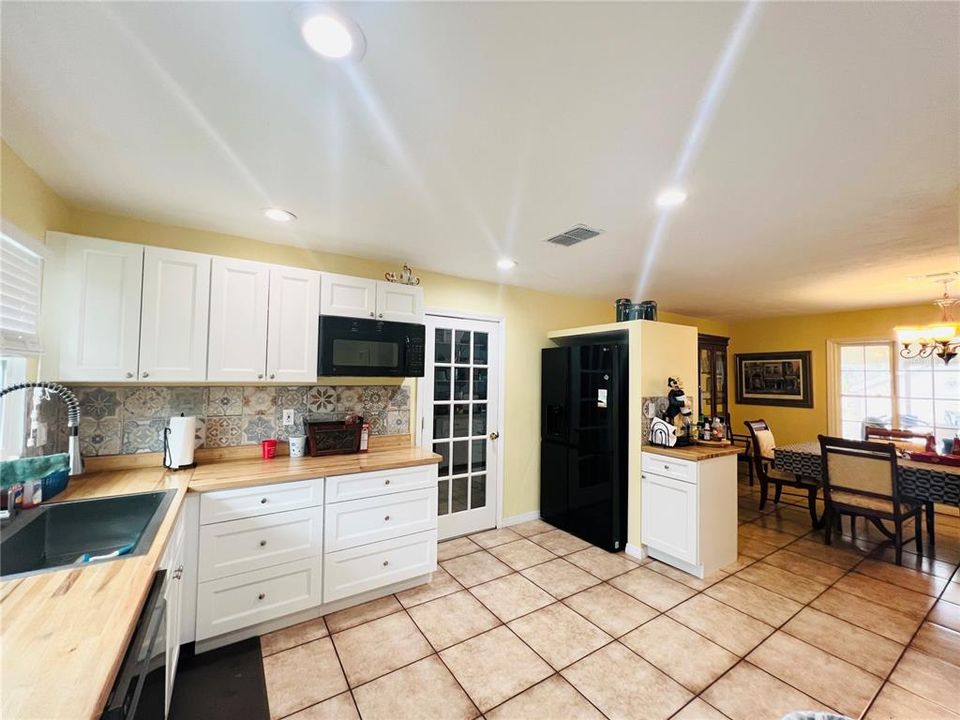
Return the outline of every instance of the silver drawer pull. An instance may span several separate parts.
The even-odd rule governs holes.
[[[268,501],[268,499],[266,498],[261,498],[260,503],[262,504],[266,504]]]
[[[389,562],[388,560],[384,560],[382,564],[384,567],[388,566]]]
[[[387,514],[384,518],[384,521],[388,521],[390,520],[390,516],[388,515]]]
[[[265,547],[267,543],[267,541],[266,540],[262,540],[259,542],[259,546],[261,547]]]
[[[262,600],[266,597],[265,593],[260,593],[258,596],[258,600]]]

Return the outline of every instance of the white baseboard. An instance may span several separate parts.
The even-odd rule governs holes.
[[[498,527],[505,527],[530,521],[540,519],[540,515],[539,510],[538,510],[509,517],[502,518]]]
[[[647,555],[647,554],[643,547],[634,545],[628,542],[624,551],[626,555],[635,559],[640,560],[644,559]]]

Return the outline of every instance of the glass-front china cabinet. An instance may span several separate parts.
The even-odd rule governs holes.
[[[728,399],[728,350],[729,338],[715,335],[698,334],[699,401],[700,414],[711,418],[719,417],[727,422],[729,410]]]

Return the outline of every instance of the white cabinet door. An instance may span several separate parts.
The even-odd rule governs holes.
[[[321,307],[320,312],[325,315],[331,315],[366,318],[374,318],[376,314],[377,290],[377,281],[368,279],[329,273],[323,273],[321,284]]]
[[[423,323],[424,319],[423,306],[423,289],[419,287],[381,281],[377,282],[377,319],[413,323]]]
[[[212,261],[210,304],[209,352],[207,378],[211,381],[252,381],[263,380],[265,375],[270,267],[265,264],[219,257],[214,257]]]
[[[318,348],[318,328],[320,309],[320,273],[288,267],[273,267],[270,272],[267,366],[268,379],[286,382],[315,381],[317,376]]]
[[[66,236],[63,279],[63,306],[56,311],[62,313],[60,366],[59,379],[66,381],[99,381],[120,382],[137,380],[138,366],[143,248],[139,245],[78,236]]]
[[[144,264],[139,371],[140,379],[147,381],[202,381],[206,379],[210,275],[211,259],[209,255],[166,249],[147,247],[144,251]]]
[[[165,598],[167,603],[166,622],[166,676],[165,703],[166,713],[169,714],[170,705],[180,650],[180,635],[183,591],[183,582],[185,551],[185,521],[184,514],[182,511],[173,531],[163,565],[168,574]]]
[[[642,476],[641,514],[642,518],[641,538],[642,544],[694,565],[698,563],[698,501],[697,484],[646,472]]]

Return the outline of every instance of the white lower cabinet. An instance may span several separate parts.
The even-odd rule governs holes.
[[[328,505],[325,510],[325,548],[327,553],[433,529],[436,528],[437,487],[362,499]]]
[[[308,480],[250,487],[206,493],[201,496],[200,511],[200,524],[203,525],[309,507],[323,505],[323,479]]]
[[[295,510],[201,526],[200,533],[199,578],[201,582],[268,567],[321,554],[323,518],[317,507]]]
[[[337,609],[349,604],[349,598],[366,592],[365,600],[382,588],[388,593],[395,584],[430,575],[437,567],[437,501],[436,464],[388,471],[379,471],[203,493],[192,519],[197,534],[195,639],[202,650],[283,626],[285,616],[301,613],[293,622],[302,621],[304,612],[324,612],[322,605],[338,601]]]
[[[645,472],[642,476],[642,542],[649,547],[666,552],[676,558],[695,565],[698,559],[697,534],[697,484]]]
[[[321,603],[322,560],[320,555],[302,560],[202,583],[198,587],[197,618],[197,640],[202,640],[313,607]]]
[[[645,451],[642,455],[641,491],[641,540],[649,555],[701,578],[737,560],[737,520],[736,455],[731,455],[699,461],[681,460]]]
[[[431,573],[436,569],[437,551],[437,530],[425,532],[326,554],[324,558],[324,602],[328,603],[383,586]]]

